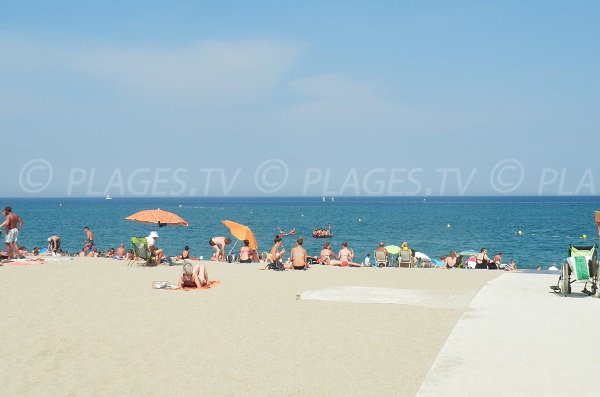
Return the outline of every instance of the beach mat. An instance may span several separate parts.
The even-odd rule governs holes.
[[[175,290],[184,291],[205,290],[213,288],[220,284],[220,280],[212,280],[209,285],[198,288],[180,288],[176,285],[165,281],[157,281],[153,282],[153,288],[156,289]]]
[[[399,289],[366,287],[346,286],[344,287],[338,287],[314,290],[300,291],[297,295],[297,299],[302,300],[311,300],[335,302],[356,303],[387,304],[399,304],[433,308],[454,309],[462,309],[467,307],[475,295],[476,291],[451,291]]]

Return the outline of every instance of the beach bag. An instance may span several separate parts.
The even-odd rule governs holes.
[[[275,261],[268,264],[267,268],[268,270],[272,270],[279,271],[284,270],[283,268],[283,264],[279,261]]]

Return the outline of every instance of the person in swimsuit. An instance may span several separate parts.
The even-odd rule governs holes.
[[[284,267],[285,268],[300,270],[305,270],[309,268],[307,260],[307,254],[306,250],[302,247],[303,243],[303,238],[301,237],[297,239],[297,245],[291,249],[290,254],[290,265],[285,264]]]
[[[354,263],[353,260],[354,254],[352,250],[348,248],[348,244],[345,240],[342,244],[342,248],[339,252],[338,254],[338,258],[340,262],[339,266],[344,267],[350,266],[355,267],[362,267],[362,265],[358,263]]]
[[[189,246],[186,245],[183,250],[180,256],[177,256],[177,259],[182,260],[187,260],[191,259],[190,255],[189,254]]]
[[[116,252],[116,257],[119,259],[125,259],[127,252],[123,243],[121,243],[117,249]]]
[[[8,259],[14,259],[18,258],[19,254],[19,249],[17,244],[19,231],[23,226],[23,222],[17,214],[13,213],[11,207],[5,207],[2,213],[5,217],[5,221],[0,225],[0,227],[5,226],[6,235],[5,240]]]
[[[191,263],[187,262],[183,266],[183,273],[180,275],[178,284],[180,288],[200,288],[205,286],[210,285],[207,269],[204,265],[198,264],[193,267]]]
[[[443,259],[444,264],[447,269],[451,269],[455,268],[457,260],[457,253],[453,251],[447,256]]]
[[[241,247],[239,253],[239,262],[242,263],[252,263],[254,255],[254,251],[249,247],[249,240],[244,240],[244,246]]]
[[[226,259],[225,251],[225,247],[231,243],[230,239],[220,236],[218,237],[214,237],[209,240],[209,244],[215,251],[213,256],[211,260],[221,261],[225,261]]]
[[[59,253],[60,243],[61,241],[59,236],[54,235],[50,237],[49,237],[47,241],[48,241],[48,252],[52,253],[52,255],[56,255]]]
[[[281,237],[277,236],[274,239],[274,244],[270,252],[271,259],[272,265],[277,269],[283,269],[282,257],[286,250],[282,246],[282,241]]]
[[[480,252],[476,257],[476,264],[475,268],[478,269],[488,269],[488,265],[490,262],[490,260],[487,254],[487,248],[483,247],[485,248],[481,248]]]
[[[335,258],[335,254],[334,253],[331,249],[331,244],[330,242],[326,242],[323,247],[323,248],[320,253],[318,260],[319,263],[325,265],[330,265],[330,262],[331,258]]]
[[[86,234],[86,239],[81,254],[80,252],[80,256],[86,256],[91,252],[93,252],[95,248],[94,245],[94,233],[90,230],[88,226],[85,226],[83,229]]]

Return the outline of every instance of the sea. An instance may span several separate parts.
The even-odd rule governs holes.
[[[35,247],[46,247],[48,237],[55,234],[61,236],[62,248],[70,253],[80,252],[85,242],[84,226],[88,226],[95,234],[96,247],[102,252],[123,243],[130,249],[129,238],[133,236],[146,236],[153,230],[159,233],[158,245],[169,255],[178,255],[187,244],[193,256],[209,258],[213,251],[208,242],[213,236],[230,236],[228,229],[222,224],[222,220],[232,220],[249,226],[257,238],[259,253],[269,251],[277,233],[295,228],[296,235],[284,237],[284,246],[288,254],[298,237],[304,237],[304,246],[310,255],[317,256],[325,241],[330,241],[336,253],[344,240],[355,251],[355,261],[360,262],[382,241],[387,245],[400,245],[405,240],[413,250],[424,253],[432,258],[438,258],[452,251],[478,251],[485,246],[491,256],[502,251],[504,263],[512,259],[523,269],[547,268],[554,264],[559,266],[568,255],[569,244],[589,245],[598,243],[598,235],[593,212],[600,209],[600,196],[452,197],[424,197],[185,197],[114,197],[111,201],[104,198],[0,198],[1,207],[10,206],[25,222],[19,237],[19,245],[31,250]],[[175,213],[189,222],[189,226],[159,226],[127,221],[126,217],[141,210],[157,208]],[[326,239],[312,238],[312,229],[331,226],[333,237]],[[235,253],[242,244],[232,238],[234,249]]]

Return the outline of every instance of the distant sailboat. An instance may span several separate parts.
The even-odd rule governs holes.
[[[112,196],[111,198],[110,194],[107,194],[105,199],[108,200],[112,200]]]
[[[325,202],[326,200],[326,198],[324,197],[322,197],[322,201]]]
[[[331,200],[332,202],[335,201],[334,197],[331,197]]]

